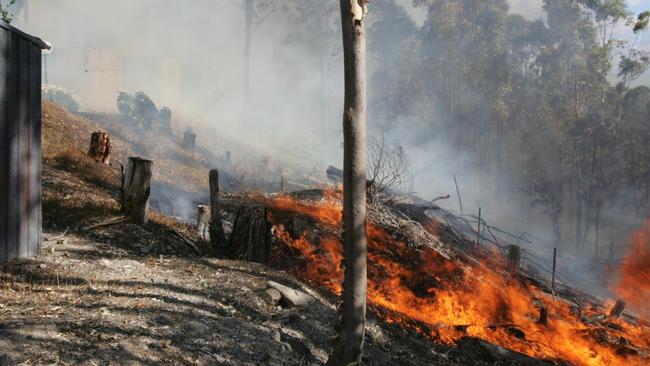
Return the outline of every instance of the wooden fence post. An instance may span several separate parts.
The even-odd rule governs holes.
[[[217,250],[225,247],[226,241],[222,223],[219,202],[219,171],[216,169],[209,171],[210,201],[210,226],[209,228],[210,240],[214,248]]]
[[[123,195],[122,210],[128,217],[140,223],[145,224],[148,222],[149,208],[150,184],[152,173],[152,168],[153,162],[148,160],[137,157],[129,157],[128,165],[125,174],[124,184],[122,188]]]

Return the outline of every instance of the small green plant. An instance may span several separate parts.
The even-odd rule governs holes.
[[[13,19],[13,15],[9,12],[8,8],[15,3],[16,0],[9,0],[8,4],[7,5],[3,5],[1,0],[0,1],[0,19],[7,23],[11,23]]]
[[[54,85],[49,85],[47,84],[42,86],[42,99],[45,101],[49,101],[57,104],[63,107],[69,111],[75,113],[79,112],[82,107],[79,97],[73,94],[69,91],[61,87]]]

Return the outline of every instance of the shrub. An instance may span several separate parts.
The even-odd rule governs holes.
[[[71,112],[75,113],[79,112],[82,107],[79,97],[73,94],[69,91],[61,87],[54,85],[43,85],[42,90],[42,96],[43,100],[46,100],[57,104]]]
[[[172,111],[167,107],[158,110],[155,104],[144,92],[140,91],[132,95],[124,92],[120,92],[117,98],[117,106],[120,114],[125,122],[131,123],[141,128],[158,132],[164,132],[166,133],[171,131],[171,125]]]

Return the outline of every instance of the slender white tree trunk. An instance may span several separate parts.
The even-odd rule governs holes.
[[[341,308],[341,324],[337,341],[333,353],[328,361],[329,365],[345,366],[351,364],[360,365],[365,331],[367,274],[366,201],[366,174],[367,164],[366,133],[366,47],[364,21],[365,0],[340,0],[344,57],[345,91],[343,120],[344,142],[344,197],[343,218],[344,232],[343,236],[345,273],[343,285],[343,302]]]

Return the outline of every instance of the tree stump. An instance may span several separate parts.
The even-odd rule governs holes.
[[[510,273],[518,273],[520,268],[521,256],[521,248],[516,245],[511,245],[508,250],[507,263],[507,268]]]
[[[198,205],[197,208],[197,231],[199,235],[203,240],[207,240],[209,236],[210,210],[208,206],[204,205]]]
[[[617,300],[614,306],[611,310],[609,316],[612,318],[619,318],[622,314],[625,308],[626,304],[625,302],[619,299],[620,300]]]
[[[539,324],[546,325],[548,324],[548,308],[544,306],[545,307],[540,307],[539,310],[540,314],[539,319],[537,323]]]
[[[149,207],[150,185],[152,174],[152,166],[154,162],[137,157],[129,157],[128,165],[125,172],[122,190],[122,211],[130,218],[145,225],[148,221]]]
[[[104,132],[93,132],[91,136],[91,140],[88,154],[90,157],[107,165],[110,164],[110,158],[111,148],[110,137],[108,133]]]
[[[270,256],[271,242],[271,225],[267,218],[267,209],[262,205],[245,205],[240,208],[236,217],[227,250],[230,256],[234,259],[244,259],[248,261],[262,263],[268,262]]]
[[[182,148],[186,150],[193,151],[195,147],[197,135],[189,131],[188,131],[184,133],[183,143],[182,144]]]
[[[209,171],[210,199],[210,220],[209,233],[211,242],[216,251],[218,251],[226,246],[226,241],[221,216],[219,201],[219,171],[216,169]]]

